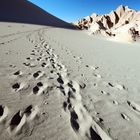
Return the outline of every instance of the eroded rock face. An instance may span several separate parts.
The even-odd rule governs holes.
[[[138,37],[139,39],[140,36],[140,32],[138,31],[133,27],[132,26],[129,30],[129,34],[131,35],[133,40],[136,41]]]
[[[131,36],[132,40],[135,41],[140,37],[140,12],[138,11],[133,10],[127,7],[128,6],[124,6],[120,5],[116,10],[111,12],[111,13],[104,15],[99,15],[95,14],[95,13],[90,16],[88,16],[84,18],[79,20],[76,24],[79,29],[85,30],[85,29],[89,31],[91,35],[92,34],[100,34],[104,36],[114,36],[122,34],[123,35],[124,33],[130,36]]]

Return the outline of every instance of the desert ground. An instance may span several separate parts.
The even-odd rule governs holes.
[[[21,139],[28,140],[89,140],[140,140],[140,93],[140,60],[140,51],[139,42],[127,43],[123,43],[115,42],[103,37],[97,36],[90,36],[84,31],[47,26],[43,26],[27,24],[5,22],[1,22],[0,25],[0,140],[17,140]]]

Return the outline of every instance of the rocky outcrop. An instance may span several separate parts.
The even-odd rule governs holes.
[[[131,41],[136,41],[140,36],[140,11],[136,11],[132,9],[128,8],[128,6],[124,6],[120,5],[116,10],[109,13],[110,14],[103,15],[99,15],[95,14],[95,13],[90,16],[88,16],[84,18],[79,20],[76,24],[78,27],[78,28],[83,30],[85,29],[89,31],[91,35],[92,34],[100,34],[106,36],[111,36],[115,37],[116,36],[120,36],[121,34],[121,39],[123,39],[123,34],[128,35],[131,39]]]

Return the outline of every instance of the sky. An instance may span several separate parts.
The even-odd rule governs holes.
[[[68,22],[73,22],[78,20],[83,17],[91,15],[93,13],[102,14],[106,14],[116,9],[119,5],[123,5],[128,6],[133,9],[138,10],[140,10],[140,0],[28,0],[31,2],[48,12],[58,17],[63,20],[67,21]]]

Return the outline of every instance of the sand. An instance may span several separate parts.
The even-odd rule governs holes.
[[[92,36],[88,35],[85,31],[76,30],[74,26],[61,20],[39,8],[25,0],[19,1],[3,0],[0,6],[0,140],[88,140],[140,140],[140,126],[139,122],[140,116],[140,86],[140,63],[139,61],[140,57],[139,53],[140,51],[139,42],[134,42],[130,41],[129,36],[119,35],[114,39],[110,38],[106,38],[100,35]],[[124,35],[127,28],[125,27],[119,29]],[[134,18],[139,18],[139,11]],[[121,10],[118,9],[118,15],[121,15]],[[94,13],[91,17],[97,17]],[[112,20],[115,20],[112,14]],[[94,26],[98,29],[98,25]]]
[[[1,35],[0,33],[0,93],[0,139],[7,140],[17,140],[21,139],[28,140],[57,140],[55,139],[62,140],[89,140],[126,140],[139,139],[140,127],[139,121],[140,105],[139,84],[140,86],[140,63],[139,61],[140,57],[139,53],[140,49],[138,43],[131,43],[127,44],[109,41],[105,38],[89,36],[83,31],[65,29],[46,26],[41,26],[25,24],[5,23],[1,21],[0,26]]]
[[[41,25],[53,26],[54,27],[67,28],[74,29],[75,27],[68,23],[56,17],[49,13],[37,6],[27,0],[20,0],[22,1],[16,0],[1,0],[0,3],[0,22],[10,22],[30,24]]]

